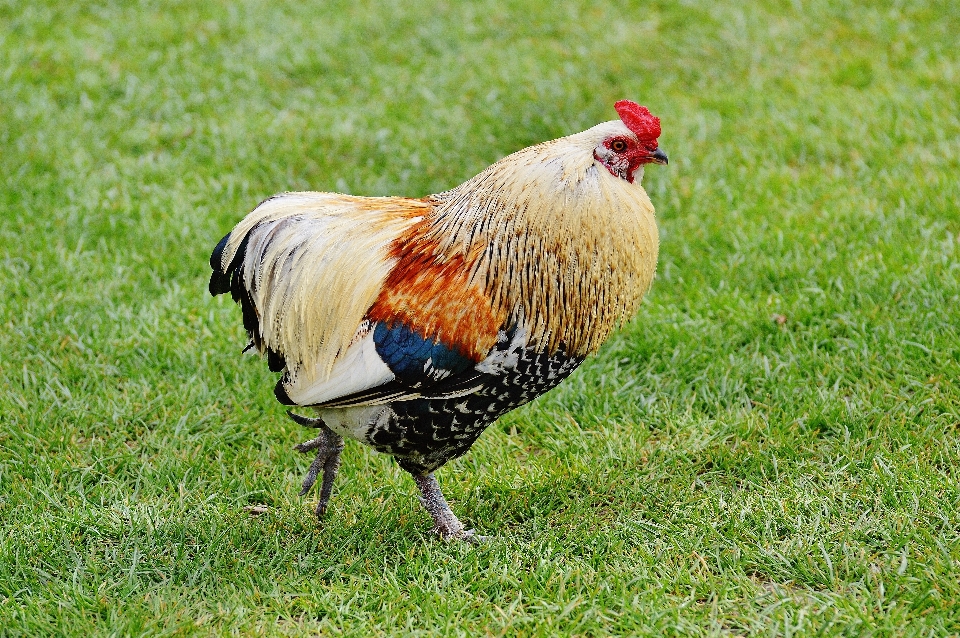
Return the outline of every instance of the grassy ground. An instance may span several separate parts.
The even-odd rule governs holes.
[[[334,635],[944,635],[960,633],[960,48],[960,13],[953,2],[577,2],[385,3],[365,2],[14,2],[0,1],[0,486],[0,635],[289,634],[318,630]],[[207,256],[214,243],[262,198],[279,190],[314,189],[417,196],[451,187],[507,152],[613,118],[613,100],[634,97],[661,116],[670,166],[650,168],[644,181],[658,210],[663,244],[658,279],[639,316],[559,390],[492,426],[470,453],[438,473],[461,518],[497,540],[476,548],[431,539],[411,481],[388,459],[349,443],[331,513],[319,527],[296,489],[309,460],[290,450],[306,434],[282,417],[265,364],[237,356],[243,344],[238,308],[206,296]],[[252,518],[243,507],[263,503],[270,513]]]

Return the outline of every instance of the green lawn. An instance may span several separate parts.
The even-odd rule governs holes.
[[[1,2],[0,10],[0,635],[351,635],[759,635],[960,635],[960,11],[955,2],[564,2],[409,3],[285,1]],[[291,450],[309,434],[282,416],[265,363],[243,356],[239,308],[206,292],[208,253],[219,238],[264,196],[299,189],[420,196],[452,187],[510,151],[612,119],[619,98],[636,99],[661,117],[670,166],[648,168],[645,180],[662,230],[659,275],[640,313],[560,389],[492,426],[471,452],[437,474],[461,519],[496,539],[477,547],[435,540],[410,478],[389,459],[349,441],[330,513],[319,526],[297,488],[310,459]],[[260,517],[244,510],[251,503],[270,506]]]

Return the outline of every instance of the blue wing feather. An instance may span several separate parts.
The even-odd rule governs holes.
[[[499,331],[497,343],[479,364],[456,350],[436,340],[424,338],[407,326],[397,323],[392,325],[382,322],[374,325],[369,337],[373,342],[372,354],[385,366],[393,378],[367,388],[341,394],[312,404],[316,407],[335,408],[377,404],[421,398],[428,399],[445,399],[465,396],[479,390],[487,379],[508,374],[516,368],[526,343],[525,333],[514,328]],[[327,382],[340,385],[335,379]]]
[[[440,341],[424,337],[406,325],[399,323],[392,325],[380,321],[374,328],[374,341],[377,353],[396,376],[397,381],[411,388],[418,388],[425,384],[433,384],[452,375],[461,373],[473,367],[476,362]]]

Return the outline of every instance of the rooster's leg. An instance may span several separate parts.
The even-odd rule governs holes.
[[[295,450],[306,453],[316,449],[316,455],[302,484],[301,496],[305,496],[315,483],[317,478],[322,470],[323,475],[320,496],[316,509],[317,516],[322,517],[325,512],[331,496],[333,484],[336,478],[340,465],[340,456],[344,446],[343,438],[328,428],[320,418],[313,419],[292,413],[288,413],[291,419],[303,426],[318,428],[320,432],[319,436],[311,440],[295,446]]]
[[[414,480],[421,493],[420,500],[434,520],[434,531],[445,540],[462,540],[473,543],[480,541],[486,538],[475,535],[474,530],[467,530],[452,511],[443,495],[437,480],[432,472],[420,474],[412,473]]]

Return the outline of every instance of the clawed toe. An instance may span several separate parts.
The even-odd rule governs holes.
[[[297,452],[305,453],[316,449],[322,446],[325,441],[325,437],[321,435],[315,439],[298,444],[294,448]]]
[[[304,453],[316,450],[316,455],[303,481],[300,496],[305,496],[316,482],[322,471],[323,478],[321,489],[320,498],[316,508],[316,515],[321,518],[326,511],[332,492],[332,487],[337,475],[340,464],[340,455],[344,447],[344,442],[341,436],[329,429],[321,419],[313,419],[289,413],[291,419],[302,425],[321,429],[318,437],[295,446],[295,450]]]
[[[462,530],[452,533],[444,533],[440,530],[435,528],[433,531],[439,535],[441,539],[448,542],[461,541],[474,545],[482,544],[491,541],[494,537],[485,535],[477,535],[473,529],[467,530]]]
[[[291,411],[287,411],[287,416],[296,423],[305,427],[318,428],[326,428],[325,424],[321,418],[312,418],[297,414]]]
[[[321,469],[327,460],[327,456],[324,449],[317,455],[311,464],[305,477],[302,483],[302,488],[298,495],[305,496],[315,483]],[[313,448],[301,448],[301,446],[297,446],[297,451],[306,452]],[[307,444],[301,444],[303,447]]]
[[[432,473],[413,474],[414,480],[421,493],[420,500],[422,504],[434,520],[434,526],[433,531],[446,541],[463,541],[473,544],[477,544],[490,539],[491,537],[477,535],[474,530],[467,530],[451,510],[442,493],[436,479]]]

